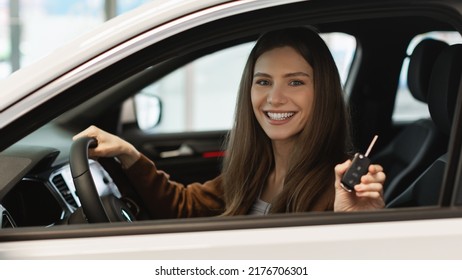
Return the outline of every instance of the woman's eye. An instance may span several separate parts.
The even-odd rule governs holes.
[[[267,80],[258,80],[254,83],[261,86],[271,85],[269,84],[271,83]]]
[[[304,85],[304,82],[303,81],[295,80],[293,81],[292,81],[288,84],[292,86],[297,86]]]

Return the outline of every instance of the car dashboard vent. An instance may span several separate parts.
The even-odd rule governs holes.
[[[16,226],[16,225],[13,219],[6,209],[0,204],[0,229],[11,228],[15,228]]]
[[[52,181],[55,186],[59,191],[64,199],[65,199],[67,203],[76,208],[78,208],[77,204],[72,194],[63,177],[61,174],[58,174],[52,178]]]

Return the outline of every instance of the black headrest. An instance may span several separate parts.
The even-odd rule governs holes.
[[[424,39],[414,49],[409,62],[407,81],[409,89],[414,98],[423,102],[427,102],[428,90],[429,82],[434,63],[442,50],[448,46],[448,44],[442,41],[431,39]]]
[[[455,105],[462,73],[462,44],[456,44],[448,47],[440,53],[435,63],[430,80],[429,91],[427,101],[429,108],[430,114],[437,127],[445,134],[449,136],[452,120],[454,115]]]

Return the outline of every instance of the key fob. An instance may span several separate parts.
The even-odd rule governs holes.
[[[352,161],[350,168],[346,171],[341,180],[341,186],[348,191],[351,192],[354,190],[355,185],[360,183],[361,176],[365,175],[368,171],[368,168],[370,164],[370,159],[364,155],[359,153],[356,153]]]

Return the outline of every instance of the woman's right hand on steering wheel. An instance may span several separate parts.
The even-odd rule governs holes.
[[[121,164],[124,169],[126,169],[133,165],[140,157],[141,155],[137,149],[131,144],[124,140],[119,137],[109,133],[97,127],[92,125],[83,131],[74,136],[73,141],[81,137],[94,137],[97,141],[97,146],[94,148],[90,148],[88,152],[89,157],[95,159],[99,157],[117,157]]]

